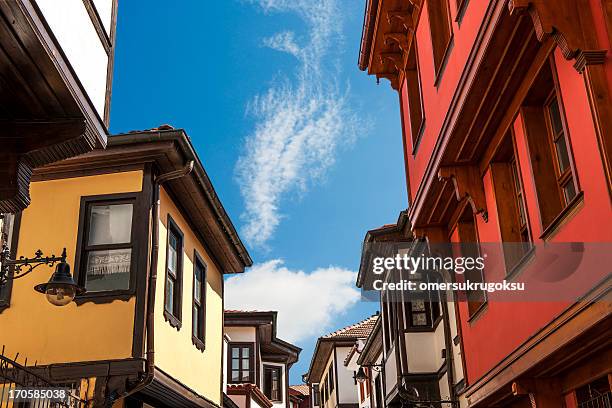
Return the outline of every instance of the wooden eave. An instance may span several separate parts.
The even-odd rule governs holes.
[[[320,382],[322,376],[328,360],[335,347],[350,347],[359,339],[356,337],[328,338],[320,337],[317,341],[308,372],[306,376],[306,383],[315,384]]]
[[[358,273],[356,281],[356,286],[360,288],[364,285],[365,281],[369,276],[370,255],[366,249],[368,244],[376,242],[409,242],[413,239],[411,226],[408,219],[408,211],[406,210],[401,211],[395,224],[388,225],[368,231],[365,236]]]
[[[383,344],[382,341],[382,318],[379,318],[376,323],[372,331],[368,337],[364,346],[357,360],[357,364],[361,366],[375,364],[378,358],[382,353]]]
[[[246,311],[242,312],[236,311],[226,311],[224,314],[224,326],[229,327],[255,327],[262,354],[262,360],[282,362],[291,365],[298,361],[301,348],[300,348],[277,337],[277,325],[276,320],[277,316],[277,312],[273,311]]]
[[[378,79],[383,78],[390,80],[392,87],[397,90],[403,77],[409,51],[411,46],[415,28],[417,24],[422,6],[422,1],[418,0],[403,1],[399,0],[368,1],[367,5],[361,44],[359,65],[362,70],[367,69],[368,74],[375,75]]]
[[[518,13],[510,14],[509,9],[499,2],[491,2],[481,32],[471,53],[446,116],[424,176],[409,212],[409,217],[414,230],[433,228],[446,228],[455,213],[464,200],[469,200],[475,213],[480,214],[486,219],[487,215],[482,198],[482,177],[492,157],[491,153],[510,127],[519,103],[515,97],[528,71],[540,54],[552,50],[548,42],[540,43],[536,37],[533,25],[528,15]],[[474,175],[468,183],[458,183],[460,177],[455,177],[457,173]]]
[[[222,205],[202,164],[185,132],[179,129],[136,132],[109,137],[107,150],[96,150],[89,153],[45,166],[36,170],[33,176],[34,181],[45,180],[124,171],[136,168],[142,168],[148,163],[153,164],[158,175],[183,168],[190,161],[195,161],[193,171],[187,176],[169,181],[164,186],[201,241],[208,249],[223,273],[242,273],[246,267],[252,265],[252,261]]]
[[[30,205],[29,186],[32,169],[93,150],[105,147],[108,133],[105,124],[98,114],[66,57],[34,1],[30,0],[10,0],[0,2],[0,81],[2,88],[0,95],[0,143],[3,147],[0,158],[3,164],[0,185],[0,212],[18,212]]]

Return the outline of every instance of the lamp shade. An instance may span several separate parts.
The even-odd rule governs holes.
[[[361,383],[365,382],[368,378],[363,368],[364,367],[359,367],[358,371],[357,372],[354,376],[355,380]]]
[[[34,288],[37,292],[44,293],[48,301],[55,306],[64,306],[73,301],[76,295],[84,293],[85,289],[77,285],[70,273],[70,267],[68,263],[64,261],[57,264],[56,271],[55,271],[48,282],[36,285]]]

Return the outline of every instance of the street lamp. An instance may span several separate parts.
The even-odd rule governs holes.
[[[65,306],[73,300],[77,294],[81,294],[85,292],[84,288],[77,285],[70,273],[70,267],[66,260],[66,248],[64,248],[61,256],[57,257],[54,255],[43,257],[43,252],[39,249],[33,258],[25,258],[23,256],[16,260],[10,259],[10,251],[7,245],[3,244],[0,254],[0,288],[9,281],[21,278],[27,275],[40,265],[56,266],[56,270],[53,274],[48,282],[39,284],[34,287],[37,292],[45,294],[48,301],[55,306]],[[8,273],[12,265],[14,269],[12,276]]]
[[[372,370],[377,372],[381,372],[382,370],[382,364],[372,364],[370,365],[364,365],[359,367],[358,371],[354,374],[354,378],[357,382],[362,383],[363,383],[369,379],[368,375],[365,371],[363,367],[366,367]]]

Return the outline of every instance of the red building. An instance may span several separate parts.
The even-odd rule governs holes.
[[[379,78],[387,78],[398,95],[402,124],[408,199],[408,220],[413,238],[431,243],[468,242],[518,244],[503,250],[503,261],[495,266],[487,265],[481,278],[485,281],[518,280],[542,261],[537,248],[563,242],[612,243],[612,66],[610,55],[612,44],[612,2],[604,0],[367,0],[358,67]],[[482,293],[468,293],[468,301],[455,303],[465,385],[458,395],[471,407],[609,407],[612,378],[612,308],[609,301],[612,268],[607,263],[594,263],[577,269],[578,279],[588,276],[593,282],[581,288],[581,301],[562,299],[546,302],[494,302]]]

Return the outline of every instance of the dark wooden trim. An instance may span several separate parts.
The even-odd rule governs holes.
[[[142,266],[140,256],[145,250],[147,243],[137,232],[137,226],[142,224],[144,215],[142,212],[143,198],[142,192],[119,193],[85,196],[81,196],[79,215],[79,220],[75,256],[74,278],[76,282],[85,287],[85,283],[84,266],[87,264],[84,258],[87,252],[84,243],[87,238],[88,224],[88,215],[90,206],[97,203],[133,203],[131,239],[131,256],[129,289],[112,290],[93,292],[87,292],[75,298],[75,302],[78,306],[89,302],[98,303],[109,303],[115,300],[120,300],[127,301],[136,294],[136,277],[139,273]]]
[[[202,275],[200,299],[200,306],[202,309],[202,315],[203,319],[202,326],[202,339],[194,335],[193,316],[192,317],[192,342],[198,350],[203,351],[205,350],[206,328],[207,312],[206,301],[207,281],[208,275],[207,270],[207,266],[202,257],[201,257],[196,249],[194,249],[193,274],[193,288],[195,288],[195,278],[197,265],[200,264],[202,268]],[[195,304],[195,291],[192,291],[192,308],[191,312],[193,313],[193,308]]]
[[[595,288],[583,298],[566,309],[545,327],[536,333],[507,356],[494,367],[466,388],[466,394],[472,405],[485,401],[503,386],[531,369],[544,359],[564,346],[574,341],[586,330],[600,324],[610,323],[611,310],[609,302],[603,301],[610,292],[610,277]]]
[[[339,407],[340,403],[340,398],[339,394],[340,390],[338,386],[338,373],[336,367],[338,363],[337,353],[337,349],[335,346],[333,349],[333,358],[332,363],[330,368],[331,368],[332,375],[334,376],[334,385],[336,393],[336,403]]]
[[[164,298],[164,318],[170,325],[178,330],[181,330],[183,287],[184,248],[184,235],[182,231],[173,219],[169,212],[167,215],[167,223],[166,228],[167,232],[166,240],[165,263]],[[175,309],[171,311],[166,309],[167,293],[166,287],[168,280],[168,256],[170,245],[169,239],[171,231],[177,235],[179,247],[177,250],[177,267],[173,303],[172,308]]]
[[[199,394],[194,390],[190,388],[159,368],[156,368],[153,382],[142,390],[138,395],[143,394],[155,399],[154,406],[161,406],[173,408],[221,408],[218,404]],[[220,401],[222,401],[222,397],[220,394]]]
[[[280,399],[272,399],[266,395],[267,398],[272,402],[280,402],[284,400],[287,404],[288,400],[288,393],[286,397],[283,397],[283,395],[287,390],[284,384],[287,373],[283,374],[283,367],[279,365],[266,364],[263,362],[262,367],[264,375],[265,380],[265,370],[268,369],[276,370],[280,373],[279,386],[282,387],[279,393]],[[262,391],[265,396],[265,383],[262,386]]]
[[[546,241],[552,238],[559,230],[560,226],[564,225],[566,221],[572,218],[582,207],[584,200],[584,192],[580,191],[568,204],[549,224],[543,231],[539,238]]]
[[[111,48],[108,54],[107,73],[106,83],[105,100],[104,121],[107,127],[110,125],[110,113],[111,103],[112,87],[114,75],[115,49],[116,37],[118,0],[112,0],[113,2],[112,8],[110,40]]]
[[[92,0],[82,0],[85,7],[96,32],[108,57],[111,51],[112,45],[110,37],[106,32],[106,30],[99,14]],[[112,25],[110,28],[112,29]]]
[[[22,212],[15,213],[12,229],[13,227],[10,245],[10,257],[13,259],[17,259],[19,238],[22,216]],[[13,280],[9,279],[4,288],[0,288],[0,294],[3,294],[0,297],[0,314],[6,309],[10,307],[12,292]],[[12,266],[9,270],[9,276],[12,276],[13,272]]]
[[[139,263],[142,267],[136,277],[136,293],[132,353],[132,357],[141,358],[144,356],[145,346],[145,332],[146,300],[148,289],[148,278],[150,271],[152,244],[151,226],[153,222],[159,222],[159,220],[154,220],[152,212],[153,199],[154,177],[152,164],[148,163],[145,166],[143,173],[142,189],[140,203],[137,210],[142,214],[142,222],[136,226],[138,228],[137,237],[142,249],[139,254]]]
[[[241,378],[236,382],[232,381],[232,348],[235,347],[242,347],[240,348],[248,347],[250,351],[249,352],[249,366],[250,375],[257,376],[258,372],[255,354],[255,348],[253,342],[228,342],[227,359],[227,384],[253,383],[253,378],[248,379],[251,381],[245,381]],[[239,372],[241,375],[242,369],[242,362],[239,365]],[[260,384],[256,384],[258,388]]]
[[[443,58],[440,66],[435,74],[434,81],[434,87],[438,88],[446,69],[450,55],[454,46],[454,36],[451,32],[451,36],[445,49]]]
[[[467,9],[468,8],[469,0],[457,0],[457,10],[455,20],[458,24],[460,26]]]

